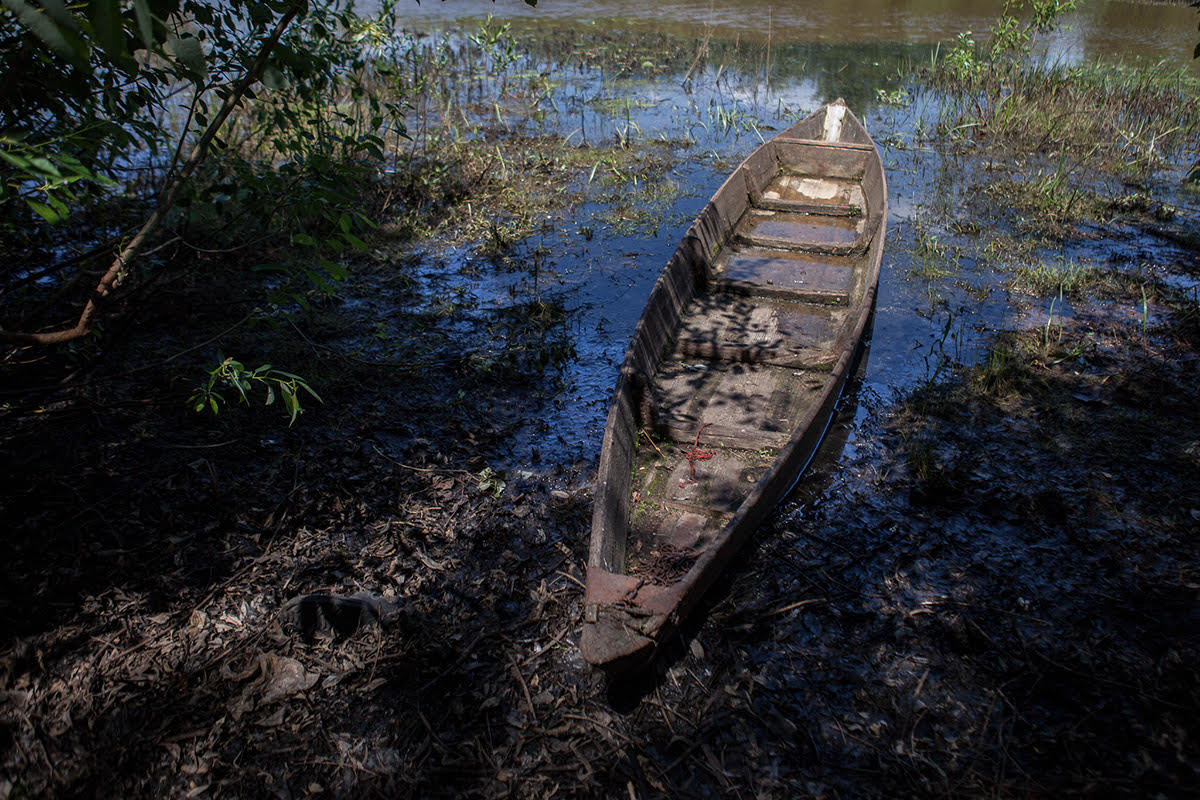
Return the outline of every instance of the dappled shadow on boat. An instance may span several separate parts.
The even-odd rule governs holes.
[[[635,711],[646,698],[671,686],[679,686],[679,678],[685,668],[684,663],[688,658],[705,662],[721,658],[716,654],[707,654],[698,639],[704,629],[711,624],[710,615],[728,602],[731,585],[755,568],[754,561],[764,541],[763,536],[754,536],[731,562],[730,566],[702,598],[693,613],[685,619],[676,633],[664,641],[656,651],[650,664],[633,673],[611,677],[606,684],[606,696],[615,711],[625,714]],[[837,405],[820,448],[797,481],[785,505],[808,504],[827,492],[849,442],[855,431],[855,419],[859,411],[862,368],[868,359],[865,352],[859,363],[859,372],[846,388]]]

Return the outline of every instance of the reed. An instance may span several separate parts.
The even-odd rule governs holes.
[[[1057,294],[1061,297],[1081,297],[1091,288],[1097,287],[1103,279],[1103,273],[1099,270],[1082,266],[1073,260],[1055,263],[1048,262],[1043,260],[1031,265],[1024,265],[1017,267],[1009,284],[1010,291],[1041,297]]]
[[[1078,224],[1086,220],[1100,218],[1107,204],[1097,195],[1072,179],[1077,167],[1065,168],[1065,148],[1054,169],[1037,168],[1029,177],[992,182],[985,189],[985,195],[1016,214],[1015,225],[1020,232],[1053,239],[1060,239],[1072,236]]]
[[[991,29],[989,46],[980,46],[970,34],[963,34],[952,48],[938,52],[922,75],[926,82],[947,95],[937,127],[941,133],[966,134],[978,142],[1001,143],[1030,152],[1051,153],[1067,150],[1085,154],[1084,160],[1137,174],[1159,169],[1195,150],[1200,140],[1200,81],[1185,68],[1164,62],[1123,64],[1095,62],[1070,67],[1030,62],[1028,40],[1013,39],[1014,15],[1006,12]]]

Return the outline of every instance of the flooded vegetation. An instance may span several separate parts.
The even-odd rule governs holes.
[[[0,796],[838,797],[1084,794],[1188,796],[1197,784],[1200,632],[1200,296],[1200,192],[1185,178],[1200,152],[1194,9],[1102,3],[1032,27],[997,3],[927,14],[919,35],[898,16],[814,36],[800,16],[764,3],[771,36],[751,35],[744,15],[673,14],[610,0],[587,26],[559,18],[563,9],[425,3],[387,36],[336,119],[370,127],[376,103],[400,103],[404,128],[380,127],[349,191],[363,217],[320,216],[334,197],[309,171],[255,172],[247,161],[214,161],[188,211],[155,246],[165,268],[93,336],[55,349],[13,345],[4,350],[0,593]],[[836,96],[844,96],[884,152],[890,220],[870,350],[814,464],[652,670],[615,683],[582,662],[577,646],[595,465],[615,373],[650,288],[687,226],[731,169],[764,139]],[[303,409],[293,424],[255,388],[246,404],[228,387],[217,415],[187,402],[226,357],[291,375]],[[0,295],[6,323],[73,289],[64,274],[8,269]],[[76,250],[124,231],[129,199],[81,219]],[[296,215],[258,213],[305,185],[313,205]],[[246,142],[259,142],[265,118],[234,121]]]

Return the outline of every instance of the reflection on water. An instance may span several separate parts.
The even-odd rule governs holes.
[[[431,2],[403,10],[404,20],[418,26],[453,19],[494,16],[555,24],[584,25],[617,29],[637,28],[689,35],[704,35],[783,44],[797,42],[857,43],[878,42],[934,43],[951,41],[965,31],[986,31],[1004,8],[1002,0],[863,0],[854,3],[830,0],[800,3],[781,0],[663,0],[654,3],[634,0],[541,0],[535,10],[519,0],[454,0]],[[1144,58],[1190,64],[1196,41],[1196,12],[1186,5],[1133,2],[1129,0],[1102,0],[1080,3],[1080,8],[1067,17],[1067,28],[1055,33],[1047,45],[1051,60]]]

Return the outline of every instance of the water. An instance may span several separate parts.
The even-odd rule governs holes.
[[[877,42],[937,44],[951,42],[961,33],[984,31],[1002,12],[1005,4],[999,0],[876,0],[854,3],[801,3],[776,0],[671,0],[653,3],[636,0],[543,0],[533,9],[520,0],[451,0],[444,2],[431,1],[402,11],[405,24],[426,26],[491,16],[546,25],[658,31],[688,36],[715,36],[781,44],[807,42],[863,44]],[[1197,40],[1197,13],[1186,5],[1132,2],[1125,0],[1081,1],[1077,10],[1066,17],[1066,27],[1050,37],[1046,48],[1050,58],[1070,62],[1089,59],[1136,58],[1189,62]]]
[[[853,424],[865,425],[872,408],[929,381],[945,378],[954,366],[979,363],[998,328],[1037,328],[1047,321],[1046,303],[1011,293],[1006,276],[969,250],[970,241],[950,228],[984,180],[988,164],[921,143],[937,117],[940,99],[902,84],[900,76],[910,63],[927,63],[939,46],[964,31],[986,29],[1002,9],[1001,3],[873,3],[869,15],[842,5],[664,3],[645,4],[614,0],[566,4],[544,0],[535,11],[518,2],[429,2],[405,12],[405,24],[439,33],[460,48],[488,13],[510,20],[519,58],[506,69],[516,83],[535,75],[550,76],[531,116],[528,99],[495,83],[472,89],[492,115],[493,132],[559,136],[573,144],[603,147],[628,139],[636,148],[659,142],[674,162],[656,181],[670,184],[666,201],[651,208],[655,223],[620,224],[612,197],[601,197],[570,210],[520,247],[550,255],[536,291],[564,305],[575,352],[553,375],[554,389],[490,463],[516,472],[552,464],[595,462],[613,381],[647,293],[689,223],[732,168],[773,132],[837,96],[845,97],[881,147],[889,186],[888,234],[871,350],[862,375],[863,395],[873,399],[851,413]],[[1196,17],[1191,9],[1108,2],[1090,4],[1070,17],[1071,28],[1041,42],[1041,57],[1065,63],[1098,55],[1166,59],[1185,49],[1189,62]],[[485,314],[532,290],[527,273],[501,273],[481,260],[465,270],[467,286],[457,291],[436,277],[447,270],[445,256],[419,278],[438,291],[468,294],[474,314]],[[1086,262],[1173,263],[1171,244],[1135,236],[1120,241],[1082,242],[1045,257]],[[931,238],[963,250],[946,275],[925,275],[915,251]],[[640,50],[629,44],[666,32],[677,50]],[[627,62],[580,57],[589,50],[630,52]],[[698,68],[694,48],[711,35],[707,59]],[[450,257],[456,275],[473,256],[465,250]],[[840,432],[850,451],[856,446],[853,429]],[[904,97],[898,106],[880,102],[890,92]],[[626,186],[632,194],[647,188],[635,180]]]

